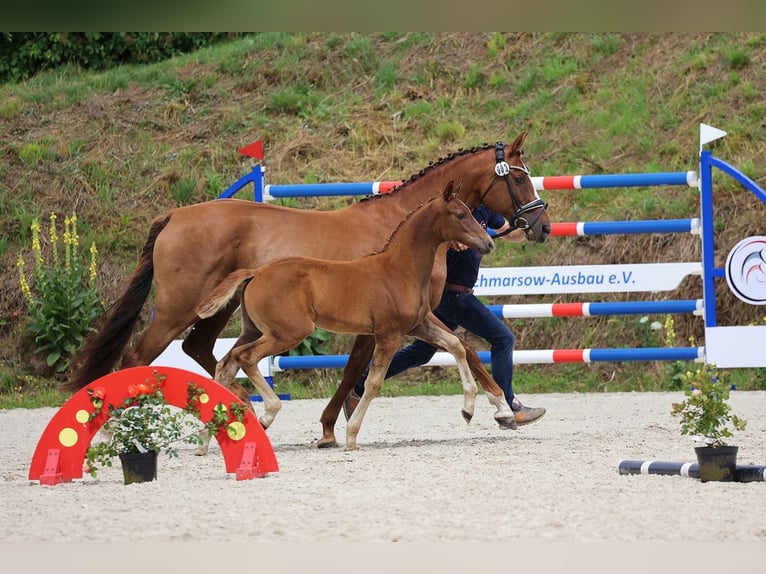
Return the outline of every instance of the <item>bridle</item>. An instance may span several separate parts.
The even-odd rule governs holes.
[[[526,164],[521,159],[522,166],[509,165],[504,158],[504,153],[505,145],[501,140],[495,143],[495,156],[496,164],[494,169],[495,175],[480,199],[480,205],[488,193],[499,179],[504,179],[509,194],[516,210],[513,217],[510,222],[511,226],[507,231],[494,235],[494,237],[500,237],[507,234],[514,229],[522,229],[529,238],[532,232],[532,228],[536,223],[548,206],[535,192],[536,199],[524,205],[520,205],[512,190],[512,185],[510,179],[510,170],[515,169],[521,171],[528,176],[530,176],[530,171]],[[536,209],[540,210],[531,222],[523,215]]]

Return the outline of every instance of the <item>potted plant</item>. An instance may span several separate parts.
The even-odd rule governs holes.
[[[103,387],[87,388],[94,410],[88,415],[91,421],[102,414],[104,407],[109,418],[102,428],[107,439],[90,445],[85,456],[87,470],[91,476],[96,477],[98,468],[111,467],[116,457],[121,461],[125,484],[156,480],[157,456],[161,452],[170,457],[178,456],[174,447],[177,443],[202,444],[198,432],[204,428],[213,436],[229,423],[230,412],[240,422],[244,419],[246,408],[244,404],[233,403],[230,407],[214,408],[213,418],[204,425],[199,419],[198,399],[204,391],[191,381],[187,390],[187,404],[184,410],[170,405],[166,402],[163,390],[166,377],[154,371],[154,380],[147,380],[128,387],[128,396],[119,404],[105,406],[105,392]]]
[[[700,444],[695,448],[699,466],[700,478],[703,482],[710,481],[730,481],[735,479],[738,446],[729,446],[724,440],[733,436],[732,430],[745,430],[746,421],[732,413],[728,401],[730,394],[730,385],[725,379],[724,373],[719,372],[715,364],[706,364],[692,372],[682,373],[679,378],[685,386],[685,401],[672,404],[672,415],[680,417],[681,434],[690,435],[695,442]]]

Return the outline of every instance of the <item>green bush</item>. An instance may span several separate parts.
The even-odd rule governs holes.
[[[333,334],[318,327],[297,347],[288,352],[288,356],[321,355],[326,355],[331,353],[331,343],[333,338]]]
[[[21,290],[26,301],[29,318],[27,328],[36,346],[36,352],[46,353],[46,364],[60,373],[66,369],[68,360],[83,340],[91,324],[103,310],[100,298],[94,286],[96,271],[96,248],[93,242],[87,253],[78,253],[79,241],[76,215],[66,218],[63,242],[63,256],[60,252],[60,242],[56,227],[56,215],[51,213],[49,234],[50,242],[50,261],[45,261],[40,240],[40,223],[36,218],[31,224],[34,265],[31,285],[26,276],[24,257],[20,255],[17,263]]]
[[[0,82],[25,80],[46,69],[54,69],[66,64],[76,65],[85,69],[102,70],[122,64],[134,63],[143,64],[160,61],[179,54],[188,53],[206,46],[244,35],[240,33],[188,33],[130,32],[109,33],[99,32],[66,32],[56,33],[38,32],[20,33],[2,32],[0,36]]]
[[[728,446],[724,439],[733,437],[732,430],[744,430],[747,424],[745,420],[731,413],[731,408],[728,402],[730,395],[730,385],[714,364],[706,364],[693,371],[689,371],[683,375],[685,401],[672,404],[671,415],[680,417],[681,433],[685,435],[691,435],[695,441],[714,446]]]

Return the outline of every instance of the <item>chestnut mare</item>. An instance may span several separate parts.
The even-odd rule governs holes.
[[[214,342],[240,303],[233,299],[213,316],[200,320],[195,311],[200,302],[230,273],[238,269],[253,269],[277,259],[297,255],[346,261],[379,250],[405,215],[452,180],[463,182],[458,197],[471,209],[482,203],[507,218],[513,227],[525,229],[529,241],[544,242],[551,230],[545,203],[537,195],[522,157],[522,145],[528,133],[522,132],[509,147],[500,143],[456,152],[428,166],[390,193],[371,197],[341,209],[329,211],[295,209],[243,200],[218,200],[172,209],[154,220],[136,266],[122,295],[100,321],[98,328],[85,342],[72,361],[74,367],[62,389],[74,392],[117,368],[150,364],[173,340],[190,327],[181,347],[213,377],[217,362],[213,352]],[[362,375],[372,356],[374,341],[371,336],[357,335],[341,384],[322,415],[337,418],[346,395]],[[462,340],[473,373],[487,394],[503,395],[474,350]],[[429,293],[433,309],[439,303],[446,275],[445,246],[435,259]],[[126,350],[151,289],[154,282],[154,318],[133,345]],[[442,325],[432,313],[426,320]],[[247,398],[243,388],[238,395]]]
[[[224,385],[233,383],[238,369],[242,368],[263,398],[265,413],[259,420],[265,429],[271,425],[281,406],[281,401],[260,372],[258,362],[265,357],[285,352],[297,346],[318,327],[337,333],[372,335],[375,344],[373,356],[363,395],[347,425],[346,450],[357,449],[357,435],[367,408],[378,393],[392,358],[405,334],[409,333],[455,355],[464,391],[463,417],[468,423],[473,418],[477,388],[467,363],[463,347],[455,335],[425,320],[431,309],[431,298],[428,294],[437,248],[445,242],[458,241],[485,255],[494,249],[494,242],[462,201],[456,198],[453,182],[449,181],[443,193],[408,214],[393,233],[383,250],[351,261],[326,260],[306,257],[291,257],[275,261],[255,269],[232,272],[197,309],[200,319],[212,316],[241,293],[243,333],[229,354],[232,366],[217,370],[215,379]],[[327,435],[327,428],[322,441],[335,444],[335,437]]]

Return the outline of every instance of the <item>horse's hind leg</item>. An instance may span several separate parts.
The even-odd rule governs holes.
[[[283,325],[278,338],[267,332],[253,342],[238,346],[231,350],[232,360],[243,369],[262,397],[264,406],[264,414],[258,419],[264,429],[268,429],[281,408],[281,400],[259,371],[258,362],[265,357],[282,353],[300,344],[313,330],[313,324],[310,320],[308,329],[293,324]]]
[[[317,444],[318,449],[337,446],[334,430],[344,400],[356,383],[360,379],[372,356],[375,345],[374,338],[369,335],[360,335],[356,338],[346,366],[343,372],[343,379],[323,411],[320,420],[322,427],[323,435]]]
[[[463,339],[455,335],[462,346],[465,353],[466,359],[471,372],[478,380],[490,403],[497,409],[493,417],[501,428],[506,429],[516,430],[517,426],[514,415],[506,399],[502,390],[496,382],[490,375],[475,350]],[[449,329],[432,313],[428,316],[427,320],[443,330]]]
[[[236,377],[239,367],[234,361],[231,356],[230,350],[219,362],[215,370],[214,380],[226,388],[232,391],[238,398],[242,400],[255,415],[255,411],[250,400],[249,394],[245,388],[237,382]],[[210,441],[212,437],[205,429],[199,430],[199,437],[201,441],[194,453],[199,456],[204,456],[208,454]],[[235,348],[244,342],[238,340],[235,344]]]
[[[475,375],[483,389],[490,404],[496,408],[494,419],[502,429],[516,430],[518,427],[512,410],[506,399],[502,390],[493,378],[488,373],[476,351],[463,339],[458,337],[459,342],[463,345],[471,372]]]
[[[199,319],[185,338],[182,344],[183,351],[207,371],[209,375],[214,376],[217,364],[213,351],[214,345],[218,336],[225,327],[233,313],[239,305],[238,299],[233,299],[229,304],[214,315],[204,319]]]
[[[158,310],[154,318],[132,347],[124,355],[120,367],[122,369],[130,367],[148,365],[162,353],[173,340],[198,319],[195,313],[185,318],[181,317],[173,317],[169,314],[162,313]]]
[[[232,357],[231,349],[216,365],[215,369],[214,380],[223,386],[229,389],[248,406],[253,413],[255,413],[249,394],[245,388],[237,382],[236,377],[239,367]],[[254,326],[247,315],[243,312],[242,317],[242,327],[240,335],[233,345],[233,349],[256,340],[261,336],[261,332]],[[208,432],[203,429],[199,432],[199,436],[202,442],[195,451],[195,455],[202,456],[207,454],[209,450],[209,444],[212,437]]]

